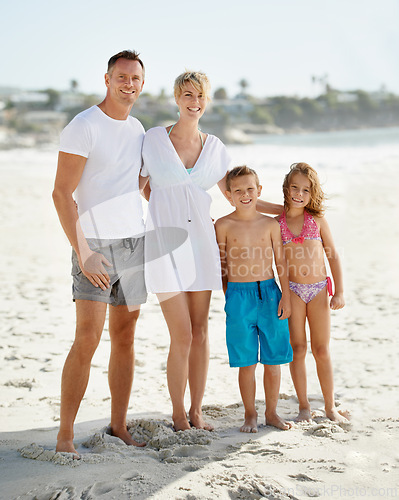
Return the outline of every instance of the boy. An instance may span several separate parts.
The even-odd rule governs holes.
[[[255,371],[258,360],[258,351],[260,343],[260,361],[264,366],[264,385],[266,404],[265,423],[287,431],[292,425],[279,417],[276,411],[278,401],[281,373],[280,364],[292,362],[292,351],[289,340],[288,318],[290,314],[290,295],[286,264],[284,257],[279,225],[277,221],[257,212],[256,204],[262,190],[256,172],[245,166],[235,168],[228,173],[226,180],[226,195],[235,211],[216,221],[216,231],[221,257],[223,288],[226,298],[226,337],[230,366],[239,368],[239,386],[245,410],[245,421],[240,432],[257,432],[257,413],[255,407]],[[274,258],[282,290],[282,295],[275,281],[272,267]]]

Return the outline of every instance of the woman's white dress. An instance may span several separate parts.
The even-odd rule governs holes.
[[[211,197],[206,191],[223,178],[230,167],[231,160],[223,143],[216,136],[208,135],[200,155],[190,174],[186,169],[175,149],[164,127],[155,127],[146,133],[143,145],[143,164],[141,176],[150,176],[151,193],[146,224],[145,251],[145,270],[147,291],[154,293],[184,291],[221,290],[221,276],[219,252],[213,223],[210,214]]]

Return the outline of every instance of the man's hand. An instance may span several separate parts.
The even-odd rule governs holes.
[[[87,278],[95,287],[100,287],[103,291],[110,287],[110,279],[108,274],[104,266],[112,267],[112,264],[101,254],[90,250],[90,254],[83,260],[79,259],[79,264],[83,273]]]

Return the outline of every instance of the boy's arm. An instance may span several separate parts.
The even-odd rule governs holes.
[[[284,255],[284,251],[280,231],[280,227],[277,221],[273,220],[272,222],[271,237],[272,244],[275,262],[276,267],[282,291],[282,297],[278,309],[278,314],[280,319],[287,319],[291,314],[291,308],[289,284],[287,263]]]
[[[219,248],[221,265],[221,269],[222,283],[224,293],[226,293],[228,277],[227,262],[227,234],[226,223],[222,219],[218,219],[215,224],[216,236],[217,241]]]
[[[343,276],[341,262],[333,240],[329,225],[324,217],[320,219],[320,233],[323,243],[324,248],[330,267],[334,283],[335,292],[330,302],[330,308],[334,310],[340,309],[344,307],[345,303],[343,292]]]

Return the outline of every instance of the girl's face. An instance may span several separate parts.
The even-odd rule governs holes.
[[[176,100],[179,110],[181,116],[193,118],[199,120],[205,111],[208,100],[206,96],[201,92],[195,89],[195,87],[190,83],[185,83],[180,96]]]
[[[288,190],[288,201],[290,208],[305,208],[309,203],[311,199],[311,183],[307,176],[299,172],[292,175]]]

